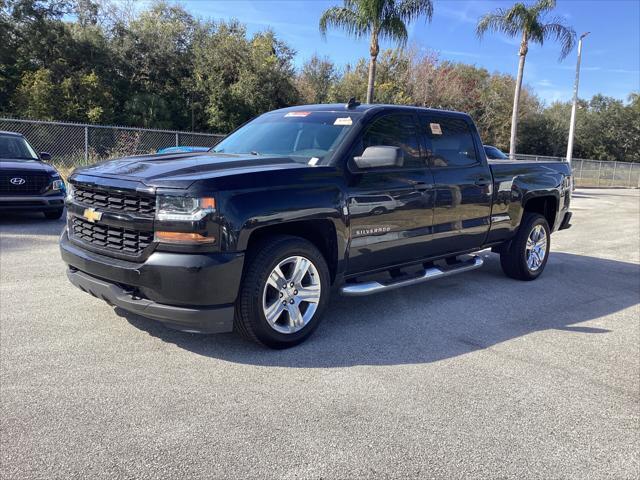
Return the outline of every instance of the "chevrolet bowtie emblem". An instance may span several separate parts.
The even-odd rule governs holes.
[[[88,208],[84,210],[83,217],[87,220],[92,223],[94,223],[102,218],[102,212],[99,212],[92,208]]]

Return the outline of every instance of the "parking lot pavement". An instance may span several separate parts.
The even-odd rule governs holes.
[[[268,351],[232,335],[202,336],[173,332],[149,320],[122,313],[70,286],[56,247],[62,224],[37,218],[0,217],[0,300],[1,478],[341,478],[637,478],[640,474],[640,311],[640,198],[638,190],[578,190],[573,201],[574,228],[552,235],[552,255],[543,277],[534,282],[519,282],[502,276],[497,255],[487,253],[482,270],[366,298],[333,297],[323,325],[307,343],[286,351]]]

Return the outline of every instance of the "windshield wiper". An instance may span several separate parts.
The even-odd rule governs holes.
[[[251,151],[250,154],[252,155],[259,156],[260,154],[259,152],[255,151]]]
[[[38,160],[37,158],[29,157],[16,157],[10,156],[12,157],[0,157],[1,160]]]

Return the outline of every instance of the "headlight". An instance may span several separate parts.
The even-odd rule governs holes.
[[[178,196],[158,195],[156,203],[156,219],[168,221],[198,221],[205,217],[206,215],[215,211],[215,200],[210,197],[199,198]]]
[[[66,193],[66,201],[70,202],[73,201],[74,193],[74,188],[72,184],[70,182],[67,186]]]

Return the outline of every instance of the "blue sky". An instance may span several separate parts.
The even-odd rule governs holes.
[[[580,96],[587,99],[597,92],[624,100],[633,91],[640,91],[640,0],[559,0],[555,14],[562,16],[578,33],[591,31],[584,44],[580,88]],[[318,30],[318,20],[322,12],[330,6],[343,4],[340,0],[329,1],[321,0],[253,0],[188,0],[180,2],[191,13],[202,18],[219,19],[235,18],[246,24],[250,33],[270,28],[298,52],[295,63],[299,66],[314,53],[328,57],[340,66],[368,55],[368,43],[366,39],[356,40],[339,31],[330,31],[324,40]],[[422,19],[410,25],[409,44],[421,49],[434,50],[443,59],[475,64],[489,70],[516,75],[518,40],[489,32],[481,42],[475,37],[475,25],[479,16],[496,8],[511,6],[515,1],[467,0],[434,0],[434,18],[429,25]],[[576,56],[575,50],[563,62],[558,62],[559,46],[551,41],[542,46],[534,45],[530,47],[525,68],[525,82],[547,103],[557,100],[571,100]]]

